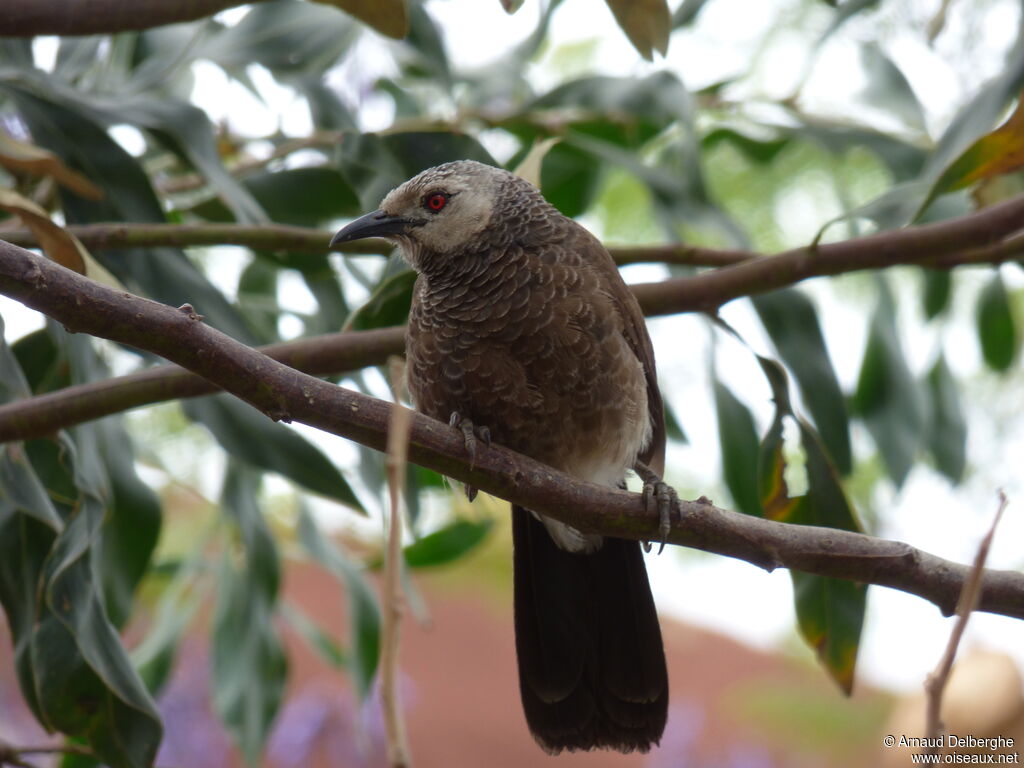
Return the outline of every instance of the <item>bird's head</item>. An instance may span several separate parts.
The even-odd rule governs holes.
[[[381,237],[397,241],[414,267],[420,268],[421,254],[444,255],[473,249],[483,241],[482,236],[495,214],[507,186],[525,183],[506,171],[469,160],[461,160],[427,169],[394,189],[384,198],[379,209],[360,217],[340,230],[331,241],[331,245],[371,237]]]

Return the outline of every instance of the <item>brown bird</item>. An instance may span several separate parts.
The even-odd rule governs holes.
[[[652,347],[639,306],[603,245],[580,225],[556,211],[533,185],[509,172],[471,161],[456,161],[424,171],[387,194],[379,208],[338,231],[331,244],[379,235],[397,242],[404,257],[418,273],[407,331],[408,387],[418,411],[461,428],[472,457],[477,440],[494,441],[584,480],[621,487],[628,469],[639,468],[648,496],[655,492],[664,512],[667,487],[658,480],[664,465],[665,427]],[[550,753],[598,748],[645,752],[660,740],[667,717],[668,683],[660,630],[639,543],[586,533],[513,505],[515,631],[521,695],[528,726],[541,747]]]

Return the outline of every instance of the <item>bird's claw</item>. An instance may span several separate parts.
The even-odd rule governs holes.
[[[489,447],[492,442],[488,426],[477,426],[468,418],[461,415],[457,411],[453,411],[449,420],[450,426],[459,429],[463,435],[464,444],[469,460],[469,469],[473,470],[475,466],[477,444],[477,440],[483,441],[484,445]],[[465,484],[465,493],[471,503],[477,495],[477,488]]]
[[[657,554],[662,553],[671,532],[671,515],[673,507],[678,503],[678,497],[676,491],[656,474],[644,465],[638,464],[636,471],[643,481],[643,497],[646,508],[650,511],[657,511],[659,520],[659,536],[660,546]],[[644,548],[647,553],[651,551],[651,542],[644,542]]]

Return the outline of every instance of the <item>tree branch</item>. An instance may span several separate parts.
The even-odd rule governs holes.
[[[1016,234],[1024,220],[1024,196],[958,219],[809,248],[796,249],[774,256],[678,246],[610,249],[620,264],[644,261],[730,265],[712,272],[631,286],[647,316],[701,310],[712,312],[726,302],[742,296],[770,291],[810,277],[906,264],[948,269],[960,265],[1001,263],[1024,254],[1024,236]],[[28,400],[0,406],[0,440],[29,439],[94,418],[164,400],[210,393],[214,388],[184,371],[163,367],[120,378],[73,387]],[[86,245],[98,248],[134,246],[237,244],[266,250],[283,249],[325,251],[331,235],[328,231],[286,226],[126,224],[96,224],[66,228]],[[383,363],[387,356],[401,352],[401,330],[389,329],[382,337],[336,334],[263,348],[266,354],[310,374],[326,375]],[[392,246],[381,240],[344,245],[349,253],[378,253]],[[20,230],[0,233],[9,243],[36,245],[33,234]]]
[[[206,326],[188,304],[177,309],[105,287],[15,246],[0,242],[0,291],[56,319],[73,332],[89,333],[156,353],[195,372],[277,420],[298,421],[384,451],[391,407],[388,403],[300,373]],[[786,524],[727,511],[703,500],[675,502],[669,542],[744,560],[767,570],[782,567],[900,589],[933,602],[947,615],[952,613],[971,568],[918,550],[906,544],[835,529]],[[470,469],[461,433],[438,421],[413,413],[408,459],[457,480],[569,524],[583,531],[639,540],[658,538],[658,514],[647,510],[641,495],[583,482],[499,446],[481,447]],[[978,609],[1024,619],[1024,572],[985,570]]]
[[[82,35],[112,33],[133,30],[140,30],[162,25],[195,20],[241,4],[243,0],[151,0],[141,3],[131,0],[4,0],[4,11],[0,18],[0,36],[23,37],[38,35]]]
[[[221,224],[98,223],[66,226],[66,230],[91,249],[134,247],[239,245],[258,250],[280,250],[321,253],[331,250],[346,254],[389,254],[394,248],[388,241],[373,239],[343,243],[329,249],[333,231],[278,224],[258,225]],[[721,250],[680,244],[633,247],[610,247],[609,251],[618,264],[660,263],[684,266],[725,266],[763,255],[755,252],[735,250]],[[23,247],[39,247],[38,238],[28,229],[0,230],[0,238]]]

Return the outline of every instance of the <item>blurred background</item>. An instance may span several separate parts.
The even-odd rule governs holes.
[[[469,0],[382,3],[383,21],[360,3],[323,4],[280,0],[232,8],[207,19],[109,35],[5,37],[0,44],[0,181],[63,226],[115,221],[300,226],[319,234],[305,245],[269,240],[194,242],[158,235],[118,247],[81,236],[90,257],[129,290],[176,305],[189,301],[215,326],[247,343],[260,344],[403,323],[411,285],[400,259],[386,253],[326,253],[331,230],[376,205],[390,188],[422,168],[460,157],[535,169],[546,197],[612,246],[683,244],[765,254],[964,213],[1024,191],[1019,172],[958,185],[948,171],[1012,113],[1024,79],[1024,12],[1015,0],[683,0],[660,25],[651,2],[629,23],[595,0],[505,2]],[[65,520],[86,488],[98,487],[107,515],[88,557],[103,591],[100,601],[157,701],[166,729],[157,766],[216,766],[259,760],[271,766],[387,764],[376,687],[384,474],[379,454],[309,428],[271,424],[246,406],[215,397],[155,404],[24,444],[32,466]],[[753,350],[786,364],[797,413],[816,425],[820,447],[804,446],[791,415],[783,420],[790,490],[806,493],[805,454],[824,450],[850,505],[850,525],[959,562],[970,562],[1005,490],[1011,502],[989,554],[991,567],[1021,569],[1024,432],[1020,338],[1024,284],[1019,263],[948,270],[902,267],[805,281],[796,289],[728,303],[720,312],[749,348],[694,312],[649,320],[672,426],[666,478],[681,494],[759,515],[757,447],[778,414]],[[855,615],[849,626],[797,610],[790,574],[673,546],[647,562],[665,631],[672,690],[669,730],[651,755],[563,755],[567,765],[858,766],[907,760],[907,751],[882,749],[882,735],[919,730],[920,687],[941,656],[953,624],[930,603],[893,590],[857,588],[832,605]],[[526,732],[519,706],[512,639],[510,539],[505,502],[482,497],[471,505],[435,473],[410,468],[407,605],[399,669],[416,765],[531,765],[547,761]],[[1024,625],[1005,616],[973,615],[950,699],[974,735],[1024,735]],[[78,338],[11,300],[0,298],[6,340],[33,394],[140,371],[158,361],[114,344]],[[0,647],[0,738],[18,746],[47,740],[18,689],[13,645]],[[622,269],[634,284],[692,273],[703,267],[641,262]],[[333,380],[389,399],[384,369],[368,367]],[[809,615],[829,636],[823,665],[797,628]],[[5,198],[0,236],[20,234],[25,206]],[[35,151],[54,158],[48,174],[29,171],[9,158]],[[408,36],[393,37],[399,7],[407,14]],[[102,191],[68,185],[73,172]]]

